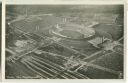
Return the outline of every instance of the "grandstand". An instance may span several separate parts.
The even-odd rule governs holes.
[[[58,23],[52,31],[52,33],[61,37],[69,38],[74,39],[82,39],[90,37],[95,35],[95,30],[94,32],[93,28],[89,27],[86,27],[84,26],[71,23],[63,23],[65,24],[61,24],[59,25]]]

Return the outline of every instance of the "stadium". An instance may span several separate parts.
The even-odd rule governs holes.
[[[62,23],[59,27],[58,23],[56,26],[55,24],[55,29],[51,30],[51,33],[59,36],[62,37],[74,39],[81,39],[88,38],[95,35],[95,31],[91,28],[87,28],[83,26],[74,24],[72,23],[67,23],[63,24],[62,26]]]

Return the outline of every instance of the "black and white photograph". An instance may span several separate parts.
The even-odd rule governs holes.
[[[41,5],[36,5],[6,5],[6,21],[5,25],[6,29],[5,34],[6,41],[5,48],[5,79],[124,79],[124,5],[118,4],[112,5],[106,4],[108,5],[101,5],[96,4],[92,5],[78,5],[80,4],[74,5],[75,4],[63,5],[60,4],[56,5],[45,4]]]

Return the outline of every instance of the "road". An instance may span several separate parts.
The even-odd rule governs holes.
[[[78,71],[72,71],[68,69],[67,69],[64,67],[53,62],[40,57],[36,55],[29,55],[33,52],[37,50],[38,50],[38,48],[42,47],[41,43],[39,41],[38,44],[39,42],[38,46],[37,46],[31,50],[14,58],[16,61],[20,61],[21,58],[22,59],[24,60],[21,60],[21,64],[22,63],[29,69],[39,75],[43,78],[47,79],[64,78],[64,79],[68,78],[75,79],[77,78],[82,79],[88,79],[88,77],[86,77],[86,76],[82,74],[77,72]],[[52,43],[56,43],[56,44],[61,46],[69,50],[74,52],[75,54],[79,54],[83,56],[85,56],[85,58],[80,61],[84,61],[80,67],[75,70],[79,70],[79,69],[84,66],[88,66],[104,71],[118,75],[120,74],[120,72],[112,70],[113,69],[110,69],[97,65],[90,63],[96,60],[95,59],[99,58],[99,57],[103,56],[104,50],[99,50],[101,51],[96,52],[91,55],[90,56],[80,52],[67,46],[62,44],[62,43],[55,41],[51,38],[47,36],[45,36],[45,38],[49,40],[50,41],[52,41]],[[28,36],[31,35],[29,32],[26,32],[21,30],[16,26],[12,26],[10,27],[15,28],[19,30],[24,35],[29,39],[30,39],[34,40]],[[46,52],[47,51],[42,51],[42,53],[51,55],[52,56],[61,56],[65,59],[68,59],[68,57],[64,57],[64,56],[52,53]],[[41,38],[45,39],[44,38],[44,36],[43,36],[39,34],[35,34],[37,35]],[[7,48],[5,49],[10,52],[14,55],[14,52],[13,52]],[[19,19],[13,21],[12,23],[16,21],[18,21],[22,19],[20,17]],[[21,57],[27,57],[25,56],[29,56],[29,59],[26,58],[24,59]],[[50,43],[46,45],[43,45],[46,46],[51,45],[51,43]],[[122,40],[122,39],[121,37],[118,41]],[[75,56],[78,58],[80,57]],[[16,64],[18,63],[13,63]],[[21,68],[22,70],[22,67]],[[23,18],[24,19],[23,17],[22,20]]]
[[[83,75],[79,73],[75,72],[75,73],[71,71],[67,70],[59,65],[56,64],[47,60],[36,56],[31,56],[33,57],[29,57],[29,59],[21,62],[26,65],[29,69],[37,73],[37,74],[45,76],[47,78],[52,78],[50,79],[55,78],[58,76],[62,76],[60,77],[67,78],[76,79],[77,78],[86,79],[88,78]]]

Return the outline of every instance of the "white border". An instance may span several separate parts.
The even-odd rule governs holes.
[[[68,1],[66,0],[67,1],[61,0],[63,1],[57,0],[46,0],[48,1],[40,0],[6,0],[8,1],[3,1],[2,6],[2,81],[5,82],[10,82],[15,83],[19,81],[22,82],[35,82],[33,83],[37,82],[52,83],[72,83],[70,82],[78,83],[76,82],[80,83],[84,83],[87,82],[92,83],[97,82],[106,83],[110,82],[108,83],[122,83],[126,82],[126,57],[127,59],[126,54],[126,48],[127,50],[126,44],[126,40],[124,43],[125,52],[124,59],[124,79],[111,79],[113,80],[109,79],[80,79],[82,80],[76,79],[71,80],[67,79],[53,79],[55,80],[49,79],[35,79],[37,80],[33,79],[5,79],[5,15],[6,13],[5,8],[6,4],[17,5],[15,4],[20,5],[24,5],[22,4],[30,5],[28,4],[32,5],[32,4],[34,5],[35,4],[37,5],[50,4],[54,5],[61,4],[65,5],[63,4],[78,5],[76,4],[81,5],[79,4],[86,5],[111,5],[115,4],[116,5],[124,4],[125,8],[124,6],[124,32],[125,40],[127,39],[126,36],[127,32],[126,21],[127,23],[126,18],[126,5],[124,0],[107,0],[109,1],[105,0],[104,1],[102,0],[103,1],[99,0],[93,0],[95,1],[85,0]]]
[[[96,3],[101,4],[107,4],[105,3],[112,4],[118,4],[123,3],[126,1],[124,0],[92,0],[94,1],[88,0],[6,0],[6,4],[89,4],[87,3],[92,4],[98,4]]]
[[[2,45],[1,54],[1,60],[2,58],[1,66],[2,70],[1,68],[2,73],[1,71],[2,77],[3,80],[4,78],[5,72],[4,74],[5,70],[5,1],[2,1],[2,43],[1,47]]]

